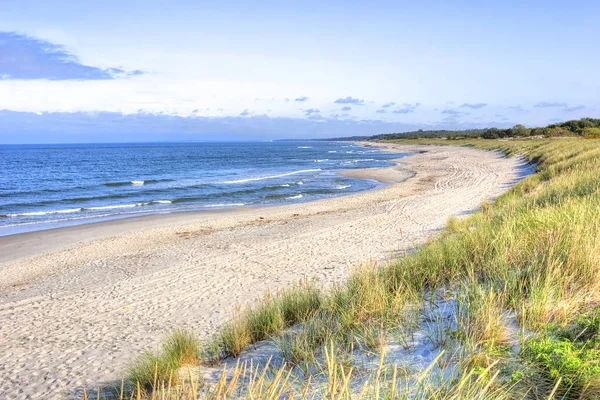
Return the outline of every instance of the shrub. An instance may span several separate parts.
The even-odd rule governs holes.
[[[587,349],[568,340],[545,337],[540,339],[527,341],[523,347],[521,356],[527,361],[539,369],[541,375],[554,383],[561,379],[560,392],[574,396],[589,390],[590,386],[600,375],[600,352],[595,349]]]
[[[582,135],[586,138],[600,138],[600,128],[596,127],[589,127],[584,129],[583,128]]]

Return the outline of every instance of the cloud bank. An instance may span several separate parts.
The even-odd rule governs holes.
[[[28,80],[44,79],[53,80],[109,80],[121,77],[141,76],[144,72],[140,70],[126,71],[119,67],[113,67],[105,69],[81,64],[75,55],[71,54],[61,46],[49,42],[13,32],[0,32],[0,79],[5,80],[15,79]]]
[[[483,127],[492,126],[507,127],[511,124],[492,122],[463,125],[450,125],[443,122],[431,125],[391,122],[375,119],[342,119],[343,115],[326,118],[316,113],[311,113],[311,118],[299,118],[269,117],[265,115],[253,115],[249,112],[243,116],[221,117],[184,117],[171,115],[142,113],[132,114],[122,114],[113,112],[35,113],[8,111],[0,111],[0,131],[5,133],[0,137],[0,144],[20,143],[150,142],[155,141],[211,141],[256,140],[303,138],[322,138],[412,131],[420,129],[459,129],[469,127]]]

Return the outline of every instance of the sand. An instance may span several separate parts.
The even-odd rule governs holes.
[[[388,186],[374,191],[295,205],[210,212],[180,213],[133,218],[4,237],[0,237],[0,398],[73,398],[84,387],[93,387],[120,379],[132,359],[144,349],[153,349],[168,332],[176,327],[188,328],[203,336],[208,335],[227,319],[236,305],[248,303],[267,290],[275,290],[305,277],[318,278],[324,287],[345,278],[351,265],[371,258],[381,260],[417,246],[440,230],[451,215],[465,215],[479,207],[482,202],[500,195],[531,169],[518,158],[507,158],[498,153],[457,147],[409,146],[375,144],[391,151],[416,153],[396,161],[401,164],[389,168],[349,171],[347,175],[387,182]]]

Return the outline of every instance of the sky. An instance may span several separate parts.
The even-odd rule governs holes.
[[[0,16],[0,143],[36,143],[182,140],[260,140],[365,135],[426,129],[455,129],[511,126],[520,123],[533,127],[570,119],[600,116],[600,23],[600,2],[593,0],[553,1],[353,1],[169,1],[130,1],[2,0]]]

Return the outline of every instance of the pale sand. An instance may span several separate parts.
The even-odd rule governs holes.
[[[375,191],[295,205],[216,212],[161,215],[106,222],[0,238],[0,398],[40,398],[49,399],[71,397],[76,390],[120,378],[129,363],[142,349],[155,348],[165,334],[175,327],[190,328],[202,336],[212,333],[230,314],[236,304],[245,304],[269,289],[275,290],[307,276],[319,278],[324,286],[345,278],[350,265],[373,258],[382,259],[418,245],[442,228],[451,215],[463,215],[479,207],[482,201],[498,196],[528,170],[520,159],[503,157],[498,153],[451,147],[384,146],[399,152],[424,152],[398,160],[402,165],[383,169],[352,171],[352,175],[395,183]]]

